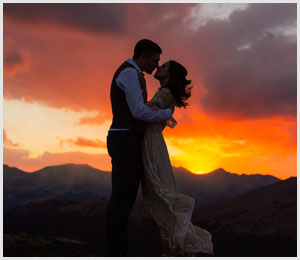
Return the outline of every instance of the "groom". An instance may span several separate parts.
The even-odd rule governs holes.
[[[142,154],[142,142],[146,121],[151,122],[161,122],[171,117],[174,109],[153,110],[145,104],[147,101],[147,91],[143,71],[150,74],[157,68],[162,50],[157,44],[150,40],[142,39],[136,43],[134,50],[134,54],[132,59],[127,59],[116,71],[112,79],[110,96],[113,116],[112,124],[109,130],[107,138],[107,147],[112,163],[112,189],[111,196],[106,211],[106,220],[107,248],[105,256],[126,256],[128,245],[128,235],[127,230],[128,218],[136,198],[143,169]]]

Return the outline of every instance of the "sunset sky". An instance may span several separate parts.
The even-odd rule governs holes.
[[[179,124],[173,129],[165,129],[164,134],[173,166],[186,168],[194,173],[206,173],[221,167],[230,172],[252,174],[270,174],[282,179],[297,175],[297,30],[297,7],[296,3],[240,4],[164,4],[160,3],[110,4],[7,4],[3,5],[4,52],[3,117],[3,163],[28,171],[34,171],[46,166],[68,163],[88,164],[101,170],[111,171],[111,164],[106,148],[106,138],[112,117],[109,94],[112,76],[120,64],[126,59],[132,57],[135,43],[144,37],[158,43],[163,51],[160,64],[172,59],[184,65],[188,71],[188,79],[192,79],[193,91],[187,109],[176,109],[174,116]],[[154,94],[160,85],[151,75],[146,75],[149,100]]]

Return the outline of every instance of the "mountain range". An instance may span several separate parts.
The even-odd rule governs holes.
[[[3,174],[4,210],[8,210],[27,202],[55,197],[66,201],[85,202],[98,199],[102,197],[109,198],[111,190],[111,176],[110,172],[101,171],[88,165],[69,164],[54,166],[48,166],[37,171],[29,173],[7,165],[3,165]],[[232,197],[253,189],[274,183],[281,180],[271,175],[252,174],[252,175],[230,173],[221,168],[206,174],[196,175],[183,168],[173,168],[174,175],[179,191],[195,198],[195,205],[198,206],[217,201],[217,200]],[[140,190],[137,197],[142,200],[142,194]]]

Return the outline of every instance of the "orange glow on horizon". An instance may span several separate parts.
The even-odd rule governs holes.
[[[175,117],[178,121],[178,125],[173,129],[166,128],[163,132],[170,156],[172,165],[176,167],[183,167],[195,174],[203,174],[208,173],[218,168],[223,168],[230,172],[251,174],[255,173],[270,174],[282,179],[297,175],[296,166],[297,148],[293,129],[296,128],[296,123],[278,118],[273,120],[246,121],[242,123],[225,120],[216,122],[211,118],[201,116],[201,123],[186,123],[182,120],[182,116],[187,110],[176,111]],[[66,110],[53,109],[33,103],[4,100],[5,111],[4,116],[5,137],[4,144],[4,163],[31,172],[46,166],[68,163],[77,163],[88,164],[100,170],[111,171],[110,159],[106,149],[106,135],[110,124],[109,120],[103,125],[78,124],[81,118],[86,117],[87,113],[79,113]],[[54,123],[51,133],[46,122],[40,125],[44,118]],[[28,118],[33,116],[37,119],[25,127]],[[13,119],[21,115],[19,122]],[[214,136],[217,129],[219,134]],[[101,155],[101,160],[96,158]],[[191,132],[189,127],[194,128]],[[18,130],[22,128],[22,133]],[[35,129],[39,129],[38,134]]]

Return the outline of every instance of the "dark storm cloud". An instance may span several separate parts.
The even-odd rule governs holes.
[[[262,3],[260,4],[250,4],[248,9],[245,12],[237,10],[233,12],[229,18],[229,23],[242,31],[247,31],[251,35],[256,35],[259,33],[263,32],[267,29],[272,28],[276,26],[285,26],[291,24],[296,21],[297,13],[297,4],[293,3]]]
[[[13,52],[15,53],[10,53],[4,57],[4,66],[15,66],[19,64],[22,64],[24,61],[22,56],[21,53],[17,52]]]
[[[126,6],[123,4],[119,4],[87,3],[59,3],[61,4],[53,3],[39,3],[35,4],[31,3],[20,4],[16,3],[4,3],[4,18],[10,18],[19,21],[37,25],[54,24],[73,29],[85,31],[98,34],[98,33],[109,32],[120,32],[124,30],[124,21],[126,13]]]
[[[196,34],[192,37],[193,49],[199,49],[197,56],[199,71],[203,82],[208,91],[201,101],[205,111],[220,117],[229,115],[238,118],[254,118],[270,117],[280,115],[286,115],[296,116],[297,98],[296,99],[297,83],[296,37],[276,33],[276,29],[295,24],[296,20],[296,4],[251,4],[247,9],[234,11],[227,21],[215,20],[208,21],[206,25],[199,27]]]

